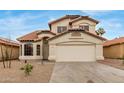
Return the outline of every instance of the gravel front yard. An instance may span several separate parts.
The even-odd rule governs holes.
[[[99,62],[113,67],[124,70],[124,67],[123,60],[117,59],[106,59],[102,61],[99,61]]]
[[[25,65],[25,63],[17,61],[18,60],[14,60],[13,62],[12,60],[12,65],[10,66],[12,66],[9,70],[9,68],[4,69],[3,66],[2,62],[0,62],[0,82],[3,83],[45,83],[49,82],[53,69],[54,65],[54,62],[44,62],[44,65],[41,64],[41,62],[28,62],[34,66],[32,67],[34,67],[30,76],[25,76],[24,71],[23,71],[19,69]]]

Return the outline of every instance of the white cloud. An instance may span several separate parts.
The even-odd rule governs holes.
[[[110,19],[105,19],[100,21],[100,26],[103,26],[110,29],[118,29],[122,27],[122,24],[119,19],[112,18]]]
[[[50,17],[48,21],[49,22],[54,21],[56,19],[52,17]]]
[[[86,14],[89,15],[93,16],[101,14],[108,13],[112,11],[106,10],[81,10],[81,12]]]
[[[31,14],[32,13],[23,13],[17,16],[13,16],[9,15],[12,13],[10,12],[8,12],[5,14],[9,16],[5,16],[4,18],[0,18],[0,33],[1,37],[3,35],[7,37],[9,33],[12,35],[12,39],[15,39],[19,36],[23,35],[32,31],[32,30],[36,30],[40,28],[42,24],[41,22],[39,25],[39,22],[35,22],[35,24],[31,21],[33,20],[37,20],[43,17],[45,15],[41,15],[41,13],[40,13],[37,15],[36,16]]]
[[[119,36],[122,36],[123,34],[123,25],[120,20],[121,19],[114,18],[110,18],[112,19],[103,19],[99,22],[101,23],[97,25],[97,30],[99,27],[103,27],[105,29],[106,33],[104,35],[106,38],[111,39],[115,38]]]

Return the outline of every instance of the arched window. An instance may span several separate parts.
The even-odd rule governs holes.
[[[40,45],[37,45],[37,55],[40,55]]]
[[[81,24],[80,23],[79,28],[84,30],[86,31],[89,31],[89,24],[85,24],[87,23],[83,24]]]

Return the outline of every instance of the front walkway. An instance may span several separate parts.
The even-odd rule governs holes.
[[[88,82],[91,83],[89,82],[96,83],[103,83],[107,82],[114,83],[118,82],[117,83],[121,82],[121,83],[123,82],[124,84],[124,70],[121,70],[110,66],[95,62],[96,63],[75,63],[77,62],[73,63],[67,63],[61,62],[63,63],[55,63],[55,66],[53,71],[52,76],[50,80],[51,83],[79,83],[84,82],[84,83]]]

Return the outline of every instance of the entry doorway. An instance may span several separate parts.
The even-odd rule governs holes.
[[[50,37],[44,37],[43,39],[43,43],[42,47],[43,53],[42,51],[43,55],[42,53],[43,57],[43,60],[48,60],[49,52],[49,47],[48,40],[46,40]]]

